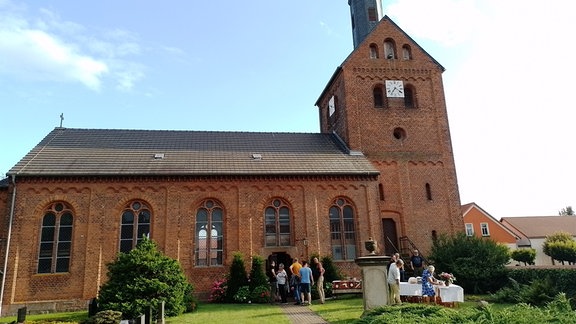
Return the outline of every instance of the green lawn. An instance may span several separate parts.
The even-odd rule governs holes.
[[[244,324],[268,322],[278,324],[291,323],[280,306],[264,304],[200,304],[197,311],[166,319],[167,324],[202,323],[216,323],[223,324],[227,323]],[[354,294],[349,296],[342,296],[335,299],[327,300],[325,304],[316,303],[310,306],[312,310],[316,312],[330,323],[342,324],[351,323],[359,319],[363,312],[363,300]],[[47,324],[52,323],[77,323],[86,318],[88,312],[75,312],[73,313],[64,313],[37,315],[27,315],[27,323]],[[482,299],[482,296],[467,296],[467,301],[458,305],[456,311],[465,312],[476,307],[478,300]],[[505,311],[514,305],[491,304],[492,309],[496,312]],[[16,316],[0,318],[0,323],[10,323],[16,320]]]

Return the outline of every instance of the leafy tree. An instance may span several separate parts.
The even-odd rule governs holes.
[[[326,283],[330,283],[335,280],[339,280],[343,279],[343,277],[338,268],[336,268],[331,257],[329,256],[325,256],[321,258],[322,265],[325,270],[324,277],[324,282]]]
[[[547,236],[543,244],[543,253],[551,257],[552,259],[561,261],[562,263],[565,261],[573,262],[576,260],[572,256],[575,252],[570,250],[576,249],[573,237],[569,233],[560,231]]]
[[[435,242],[432,248],[428,259],[436,268],[438,273],[443,272],[453,273],[458,279],[459,284],[467,291],[474,294],[490,292],[494,292],[505,285],[506,275],[505,265],[509,262],[510,257],[509,248],[492,240],[473,236],[467,236],[463,233],[459,233],[453,236],[440,236]]]
[[[572,206],[568,206],[559,211],[559,215],[562,216],[571,216],[575,215],[574,210],[573,212]]]
[[[521,249],[516,249],[511,252],[511,258],[516,261],[525,263],[524,264],[524,265],[533,264],[536,256],[536,250],[532,248],[523,248]]]
[[[132,319],[144,313],[149,305],[154,312],[163,300],[165,304],[165,311],[167,316],[176,316],[181,314],[191,305],[187,305],[191,300],[192,287],[188,282],[178,262],[162,254],[157,248],[156,244],[151,240],[144,238],[130,253],[119,253],[116,261],[108,264],[108,281],[101,286],[98,299],[99,309],[121,311],[124,319]]]
[[[233,259],[232,263],[230,267],[230,272],[227,279],[226,300],[228,302],[235,302],[234,297],[242,286],[248,286],[247,274],[244,263],[242,254],[239,252],[235,252],[233,255]]]

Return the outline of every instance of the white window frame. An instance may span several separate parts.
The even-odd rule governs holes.
[[[482,236],[490,236],[489,228],[488,223],[480,223],[480,225]]]
[[[474,231],[473,224],[471,223],[466,223],[465,225],[466,231],[466,235],[468,236],[472,236],[474,235]]]

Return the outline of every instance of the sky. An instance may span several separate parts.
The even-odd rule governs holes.
[[[0,138],[0,175],[5,174],[55,127],[82,128],[284,132],[319,132],[318,111],[314,104],[333,73],[353,49],[349,7],[346,0],[159,1],[145,0],[72,1],[68,0],[0,0],[0,107],[3,134]],[[562,208],[576,205],[575,138],[575,102],[571,97],[575,90],[576,61],[572,44],[576,27],[576,11],[571,0],[383,0],[383,11],[446,69],[443,78],[460,194],[462,204],[474,202],[494,217],[557,215]]]

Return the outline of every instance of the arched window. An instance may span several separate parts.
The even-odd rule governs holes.
[[[394,43],[391,39],[387,39],[384,43],[384,50],[385,58],[388,59],[396,59],[396,52]]]
[[[133,201],[124,208],[122,213],[120,241],[120,252],[126,253],[132,250],[142,240],[143,236],[150,237],[151,212],[149,207],[144,203],[140,201]]]
[[[375,86],[373,90],[373,96],[374,106],[378,108],[381,108],[385,106],[385,104],[382,86]]]
[[[287,246],[291,245],[290,209],[285,202],[279,199],[274,199],[270,205],[265,210],[265,246]]]
[[[354,222],[354,211],[352,206],[349,201],[343,198],[337,198],[329,210],[329,216],[331,236],[332,256],[334,260],[354,260],[356,257],[355,229]]]
[[[409,85],[404,87],[404,104],[405,108],[416,108],[415,99],[414,91],[412,86]]]
[[[375,44],[370,44],[370,58],[373,59],[377,59],[379,57],[378,50],[378,46]]]
[[[70,265],[71,249],[73,226],[73,214],[69,206],[61,202],[57,202],[50,205],[46,210],[42,219],[41,234],[39,250],[37,273],[58,273],[69,272]]]
[[[403,45],[402,48],[402,58],[405,60],[410,60],[412,59],[412,55],[410,46],[408,45]]]
[[[223,209],[218,203],[213,200],[205,200],[198,209],[196,215],[196,228],[195,233],[196,239],[195,258],[197,266],[218,266],[223,264],[223,221],[224,217],[223,213]]]

